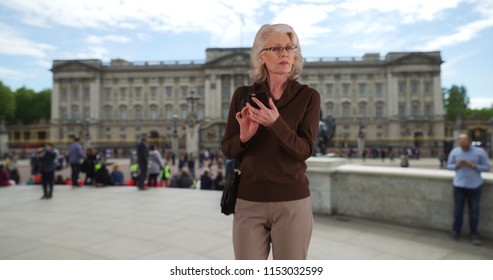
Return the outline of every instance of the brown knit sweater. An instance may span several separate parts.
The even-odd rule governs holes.
[[[317,132],[320,118],[320,96],[317,91],[294,80],[288,80],[286,88],[281,98],[274,103],[281,114],[271,127],[259,126],[257,133],[246,143],[240,144],[239,125],[234,115],[240,110],[241,95],[245,93],[245,87],[241,87],[236,90],[232,99],[225,133],[222,143],[222,149],[225,156],[229,158],[235,158],[242,157],[240,168],[242,173],[238,193],[238,198],[251,201],[262,202],[275,202],[302,199],[310,196],[308,179],[305,174],[306,168],[305,160],[310,157]],[[257,83],[248,87],[248,92],[269,91],[267,83]]]

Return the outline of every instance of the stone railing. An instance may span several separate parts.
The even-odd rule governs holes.
[[[307,162],[308,168],[307,173],[310,183],[313,211],[317,213],[334,214],[365,218],[419,227],[450,231],[453,219],[453,197],[452,180],[455,172],[446,170],[432,170],[412,168],[386,167],[379,167],[349,164],[344,159],[332,158],[310,158]],[[493,173],[481,173],[485,181],[481,195],[479,232],[484,237],[493,239]],[[467,205],[464,214],[463,234],[469,234],[469,223]]]

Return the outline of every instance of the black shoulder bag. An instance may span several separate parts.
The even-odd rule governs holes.
[[[233,170],[232,174],[229,174],[226,180],[223,191],[220,204],[221,208],[221,213],[227,215],[234,214],[235,207],[240,179],[241,173],[239,166],[241,161],[241,157],[237,157],[239,158],[234,159],[234,163]],[[247,86],[246,89],[242,94],[240,104],[240,111],[245,106],[248,88]]]

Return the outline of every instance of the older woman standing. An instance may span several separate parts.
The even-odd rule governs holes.
[[[242,172],[236,205],[233,226],[233,245],[236,259],[267,259],[272,245],[273,259],[306,259],[312,231],[313,221],[310,198],[309,183],[305,174],[306,168],[305,160],[311,155],[318,128],[320,112],[320,97],[317,91],[296,81],[302,69],[303,61],[298,38],[291,26],[285,24],[263,25],[256,35],[251,52],[251,67],[250,76],[254,82],[252,86],[237,88],[232,99],[226,129],[222,144],[223,153],[229,158],[242,158],[240,168]],[[248,103],[242,110],[240,104],[242,94],[266,91],[269,95],[269,108],[257,99],[252,99],[261,109],[257,109]]]

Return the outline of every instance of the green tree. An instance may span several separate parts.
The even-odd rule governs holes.
[[[5,120],[10,121],[14,118],[15,108],[15,99],[13,94],[10,88],[6,86],[0,80],[0,120]]]
[[[34,97],[34,104],[33,110],[37,111],[36,112],[36,117],[35,115],[36,120],[44,119],[45,120],[49,120],[51,117],[51,89],[45,89],[45,90],[38,92]]]
[[[31,124],[36,122],[42,119],[49,120],[51,115],[51,90],[47,89],[37,93],[33,90],[22,87],[15,91],[14,95],[16,104],[15,109],[14,115],[14,119],[16,122],[19,121],[25,124]]]
[[[453,85],[450,89],[444,89],[443,92],[444,97],[445,117],[446,121],[455,121],[459,115],[463,118],[466,117],[467,112],[469,104],[469,98],[467,95],[466,87],[462,86]]]
[[[489,108],[475,109],[471,109],[467,110],[467,118],[471,120],[488,120],[492,118],[493,118],[493,106]]]
[[[14,95],[16,101],[16,105],[14,117],[15,122],[19,121],[24,124],[29,124],[33,123],[36,119],[36,113],[34,109],[34,97],[35,93],[33,90],[23,87],[16,90]]]

